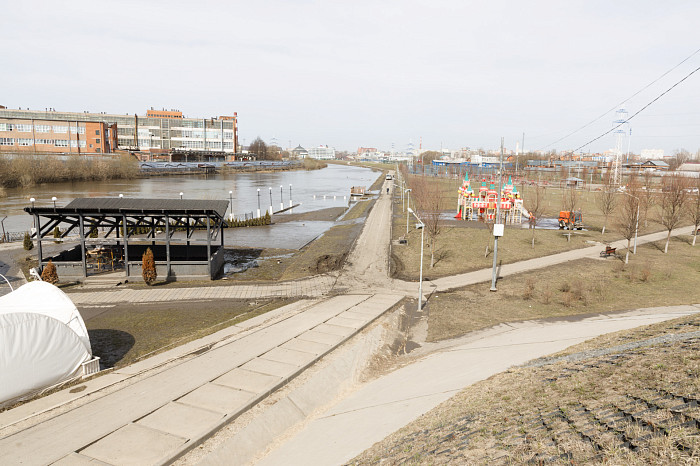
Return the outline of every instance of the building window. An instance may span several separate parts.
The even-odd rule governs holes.
[[[53,132],[55,133],[64,134],[68,132],[68,126],[53,126]]]
[[[100,130],[95,130],[95,135],[100,135]]]
[[[11,131],[13,130],[13,126],[12,124],[4,123],[0,123],[0,131]]]
[[[95,140],[95,144],[101,144],[101,142],[100,138],[96,138]]]
[[[71,133],[76,134],[85,134],[85,128],[83,127],[78,126],[76,127],[71,127],[70,129]]]
[[[54,146],[57,147],[68,147],[68,140],[55,140],[54,142]]]
[[[19,132],[32,132],[32,125],[30,124],[15,124],[17,125],[13,125],[15,130]]]
[[[35,142],[36,145],[52,145],[54,144],[54,140],[50,139],[37,139]]]
[[[33,145],[33,140],[28,138],[21,138],[17,140],[19,146],[29,146]]]
[[[0,137],[0,146],[13,146],[14,144],[14,138],[4,138]]]
[[[51,126],[49,125],[35,125],[35,131],[41,133],[46,133],[51,132]]]
[[[81,148],[85,148],[86,146],[86,142],[84,140],[80,140],[79,143],[79,147]]]
[[[96,148],[95,151],[96,153],[100,153],[101,151],[101,149],[100,148]]]

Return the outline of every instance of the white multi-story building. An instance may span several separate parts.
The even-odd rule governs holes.
[[[323,160],[335,160],[335,149],[327,146],[319,146],[317,147],[313,147],[308,150],[308,156],[311,158]]]

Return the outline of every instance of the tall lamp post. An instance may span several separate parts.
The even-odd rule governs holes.
[[[57,197],[53,196],[52,198],[53,204],[54,209],[56,209],[56,205]]]
[[[233,218],[232,207],[232,190],[229,191],[230,205],[230,215],[229,217],[231,222]]]
[[[412,212],[410,208],[410,194],[411,190],[410,188],[405,190],[407,194],[408,197],[407,198],[408,200],[406,204],[408,208],[407,212],[406,210],[407,215],[406,226],[406,235],[408,235],[409,216],[409,212]]]
[[[259,219],[261,215],[260,200],[260,188],[257,188],[257,197],[258,203],[257,216]]]
[[[292,185],[290,182],[289,187],[289,207],[291,208],[293,206],[292,197]]]
[[[422,308],[422,286],[423,266],[424,244],[424,228],[425,226],[421,219],[415,214],[413,210],[409,207],[407,211],[413,214],[418,221],[420,225],[421,231],[421,241],[420,264],[419,284],[418,305],[418,312],[421,312]]]
[[[497,281],[497,264],[498,242],[498,237],[503,236],[504,228],[504,224],[501,223],[500,212],[502,190],[502,174],[503,164],[504,140],[502,137],[501,144],[501,148],[499,168],[497,181],[498,183],[498,196],[496,202],[496,216],[494,220],[494,226],[493,230],[494,240],[494,255],[492,273],[492,282],[490,291],[494,292],[497,291],[496,283]]]
[[[280,185],[280,210],[284,210],[283,197],[283,185]]]

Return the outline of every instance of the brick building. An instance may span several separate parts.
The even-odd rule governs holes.
[[[148,110],[145,116],[108,114],[104,113],[39,111],[7,109],[0,106],[0,153],[35,153],[97,155],[121,150],[146,154],[144,158],[155,156],[172,156],[178,154],[234,154],[238,146],[237,129],[237,115],[205,119],[185,118],[179,110]]]

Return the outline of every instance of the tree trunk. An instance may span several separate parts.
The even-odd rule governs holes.
[[[629,239],[628,238],[627,247],[625,260],[625,264],[628,264],[629,256],[630,246],[631,240]]]
[[[604,235],[606,227],[605,223],[602,229],[602,233],[600,234]]]
[[[694,231],[692,246],[695,246],[697,237],[697,231],[698,227],[696,224],[695,233]]]
[[[431,252],[431,257],[430,268],[433,268],[434,266],[434,240],[435,239],[431,240],[430,248]]]
[[[535,229],[533,226],[532,231],[532,249],[536,248],[535,247]]]
[[[664,250],[664,253],[667,253],[670,240],[671,233],[671,229],[670,231],[669,229],[666,242]]]

